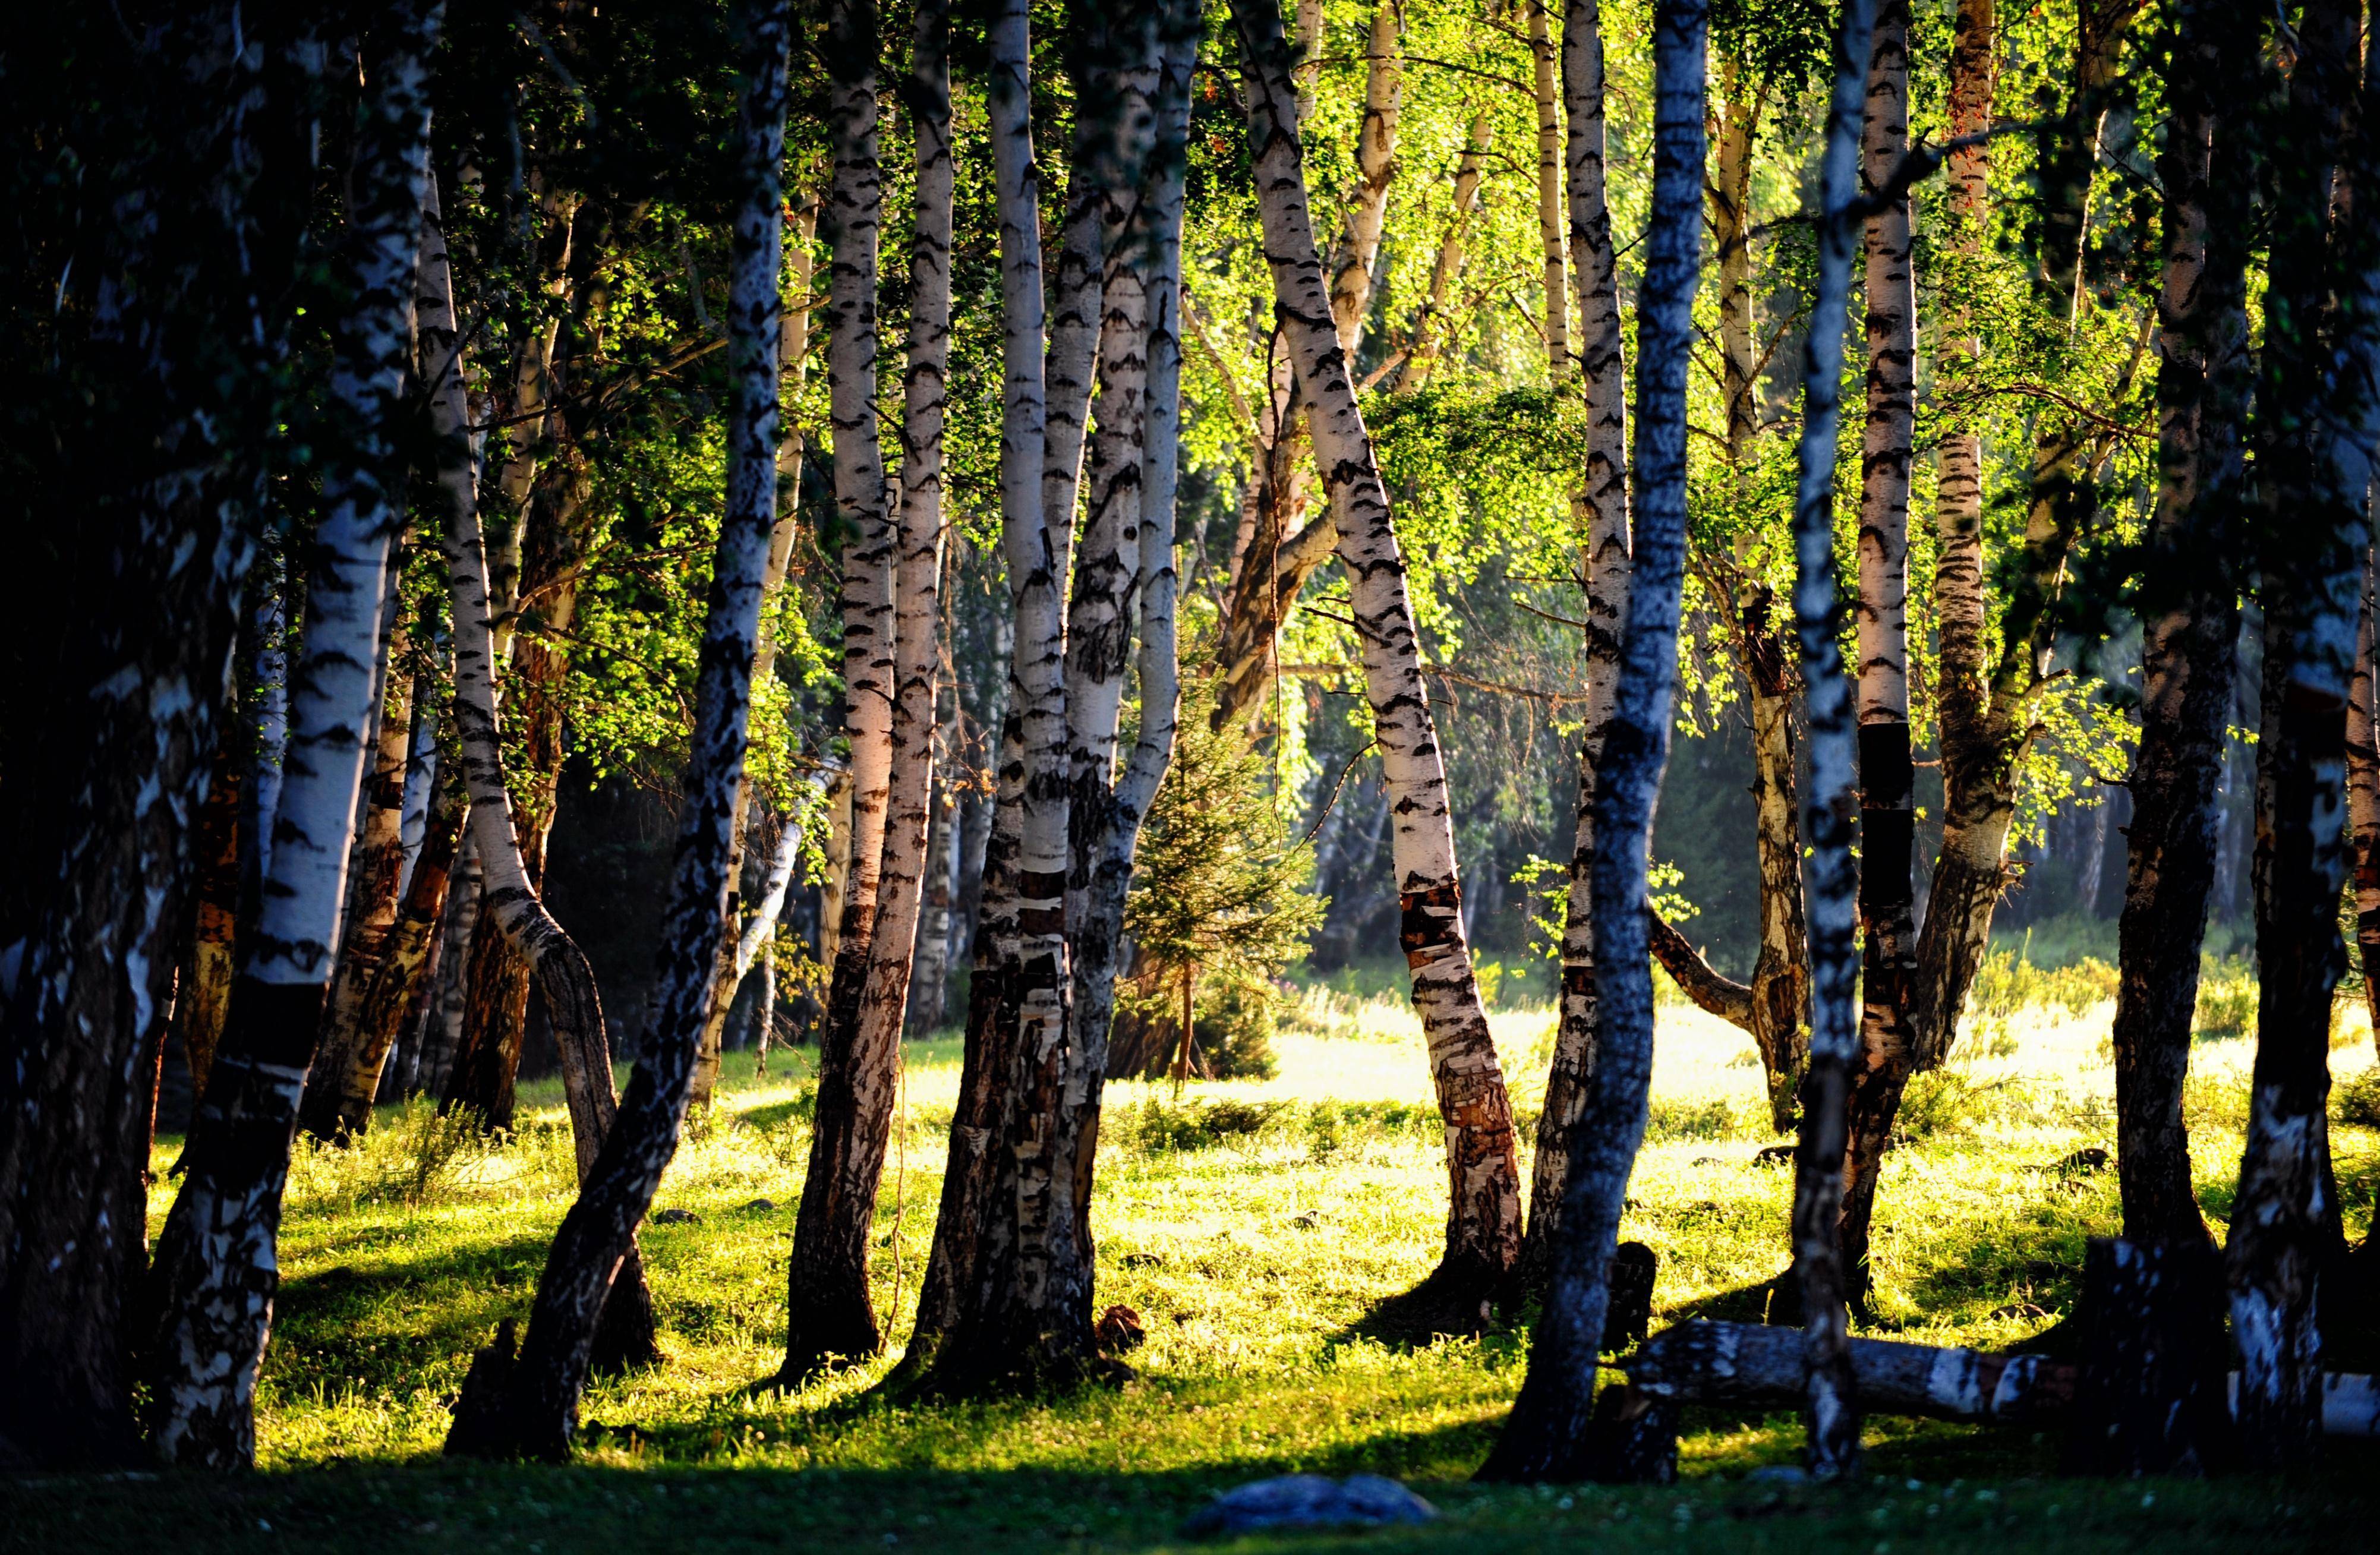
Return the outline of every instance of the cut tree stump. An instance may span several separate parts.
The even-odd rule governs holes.
[[[1658,1259],[1651,1248],[1643,1243],[1632,1241],[1620,1244],[1608,1266],[1609,1299],[1601,1346],[1606,1353],[1618,1352],[1645,1340],[1649,1331]]]
[[[2224,1327],[2226,1284],[2217,1254],[2204,1242],[2146,1243],[2093,1237],[2087,1246],[2082,1299],[2082,1355],[2062,1458],[2069,1473],[2117,1476],[2150,1474],[2205,1475],[2228,1464],[2237,1443],[2226,1394],[2228,1347]]]

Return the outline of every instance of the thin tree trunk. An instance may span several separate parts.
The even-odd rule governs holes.
[[[1278,312],[1289,341],[1346,569],[1383,769],[1397,816],[1393,849],[1402,912],[1401,942],[1412,970],[1414,1001],[1425,1030],[1448,1142],[1451,1202],[1442,1273],[1448,1311],[1471,1323],[1519,1255],[1521,1200],[1510,1105],[1461,927],[1461,899],[1442,759],[1420,673],[1416,635],[1389,502],[1335,335],[1320,322],[1328,317],[1296,132],[1287,48],[1272,0],[1233,0],[1246,65],[1250,136]]]
[[[428,972],[449,893],[455,856],[469,806],[460,783],[452,781],[440,784],[425,821],[423,840],[379,967],[358,1012],[356,1037],[334,1100],[343,1129],[358,1134],[367,1128],[388,1058],[407,1019],[419,1014],[421,986]]]
[[[235,727],[221,743],[205,802],[199,813],[192,844],[195,867],[191,888],[194,898],[192,941],[175,994],[171,1036],[179,1045],[191,1079],[193,1103],[202,1097],[214,1055],[219,1045],[236,973],[235,954],[238,905],[241,843],[238,821],[248,782],[242,769],[242,746]]]
[[[742,197],[735,210],[730,298],[729,482],[698,668],[698,707],[672,886],[657,954],[651,1038],[598,1158],[582,1175],[580,1194],[555,1235],[519,1356],[483,1350],[459,1401],[447,1451],[479,1456],[565,1457],[608,1288],[634,1251],[636,1232],[675,1148],[715,975],[735,804],[747,745],[750,679],[776,503],[783,157],[790,7],[783,0],[750,0],[738,10],[743,72],[734,142]]]
[[[1543,277],[1540,298],[1543,340],[1553,381],[1559,382],[1567,375],[1571,357],[1565,259],[1567,162],[1561,115],[1563,92],[1558,79],[1559,57],[1552,37],[1548,0],[1527,0],[1526,14],[1532,59],[1536,132],[1536,205]]]
[[[345,1076],[357,1059],[361,1006],[382,965],[400,905],[399,883],[404,868],[402,827],[407,770],[412,736],[411,699],[412,675],[402,662],[407,639],[402,614],[395,616],[382,651],[383,683],[405,687],[403,696],[382,701],[364,789],[364,820],[356,842],[346,924],[325,1005],[321,1042],[299,1110],[299,1127],[320,1139],[332,1140],[369,1121],[369,1098],[362,1120],[343,1116],[339,1103]]]
[[[480,917],[497,927],[541,990],[561,1060],[577,1169],[584,1183],[612,1127],[615,1105],[609,1040],[597,986],[584,954],[545,908],[524,859],[502,763],[484,546],[476,508],[453,279],[433,184],[420,268],[417,315],[430,395],[431,431],[436,439],[435,499],[444,507],[443,541],[450,577],[456,764],[468,792],[468,830],[483,882]],[[658,1359],[649,1294],[632,1248],[610,1311],[604,1353],[607,1364],[640,1364]]]
[[[443,4],[403,0],[387,7],[372,38],[349,194],[346,269],[353,300],[334,322],[329,394],[343,443],[323,471],[324,516],[312,536],[305,626],[292,692],[286,771],[273,821],[276,842],[250,943],[243,954],[212,1074],[184,1153],[184,1183],[157,1244],[137,1340],[145,1362],[153,1449],[166,1464],[241,1469],[254,1463],[254,1392],[277,1293],[277,1233],[298,1110],[328,991],[367,751],[390,545],[401,515],[392,432],[406,379],[410,278],[420,238],[429,182],[430,56],[438,43]]]
[[[2140,1244],[2211,1241],[2196,1200],[2183,1101],[2209,893],[2216,870],[2224,747],[2234,690],[2239,581],[2222,569],[2240,541],[2242,423],[2249,386],[2245,297],[2247,198],[2253,177],[2234,120],[2252,83],[2253,34],[2243,14],[2217,0],[2192,0],[2177,16],[2177,51],[2168,87],[2174,114],[2159,164],[2166,195],[2158,387],[2160,480],[2138,607],[2143,640],[2141,737],[2131,773],[2126,890],[2119,925],[2119,979],[2114,1022],[2119,1172],[2126,1238]]]
[[[468,956],[484,897],[484,873],[470,837],[467,794],[464,831],[458,844],[458,863],[449,888],[447,910],[440,927],[427,1010],[423,1013],[419,1051],[408,1080],[409,1093],[443,1098],[460,1037]]]
[[[1397,135],[1402,103],[1402,0],[1377,0],[1368,30],[1365,98],[1356,143],[1357,178],[1349,202],[1346,227],[1332,260],[1330,297],[1331,317],[1351,368],[1355,361],[1373,293],[1373,279],[1395,166]]]
[[[919,0],[908,100],[916,134],[915,226],[910,257],[910,298],[893,620],[869,624],[872,652],[892,651],[890,721],[885,735],[889,766],[872,923],[868,929],[863,984],[853,1000],[849,1022],[833,1021],[822,1044],[816,1124],[789,1272],[789,1333],[782,1378],[789,1383],[815,1374],[836,1359],[858,1361],[875,1355],[882,1343],[869,1292],[868,1254],[895,1098],[901,1038],[919,909],[930,788],[939,643],[943,412],[949,352],[953,169],[950,140],[949,15],[944,0]]]
[[[1479,192],[1487,157],[1493,149],[1494,122],[1482,113],[1470,120],[1464,148],[1457,164],[1447,228],[1437,256],[1427,298],[1415,320],[1406,355],[1391,383],[1399,393],[1424,388],[1450,336],[1449,312],[1454,286],[1465,263],[1468,229],[1480,203]]]
[[[1794,746],[1791,720],[1791,672],[1773,590],[1758,573],[1751,463],[1759,418],[1755,298],[1752,289],[1752,176],[1756,136],[1766,94],[1747,88],[1740,51],[1724,62],[1724,102],[1711,204],[1719,280],[1720,358],[1728,457],[1740,506],[1734,548],[1736,645],[1746,685],[1754,747],[1754,794],[1760,941],[1739,1024],[1754,1038],[1767,1080],[1773,1124],[1780,1134],[1794,1126],[1794,1090],[1806,1063],[1807,947],[1801,877]]]
[[[2037,418],[2032,449],[2026,525],[2000,622],[1998,662],[1987,662],[1987,614],[1980,524],[1979,467],[1961,443],[1943,471],[1946,500],[1937,517],[1937,614],[1941,638],[1937,701],[1945,799],[1944,830],[1921,925],[1909,1009],[1914,1068],[1932,1068],[1947,1057],[1968,988],[1988,948],[1991,920],[2007,881],[2006,841],[2015,813],[2017,780],[2034,735],[2034,706],[2050,674],[2068,557],[2095,503],[2086,467],[2092,441],[2053,411]],[[2103,120],[2110,103],[2126,35],[2141,0],[2112,0],[2080,12],[2072,95],[2043,151],[2042,268],[2035,277],[2035,305],[2070,329],[2078,301],[2081,242]],[[1988,86],[1962,79],[1952,94],[1972,112],[1987,113]],[[1972,180],[1981,199],[1981,149],[1957,176],[1963,189]],[[1954,55],[1954,67],[1986,68],[1984,59]]]
[[[1809,1462],[1818,1477],[1838,1479],[1858,1472],[1860,1427],[1848,1343],[1849,1276],[1840,1225],[1854,1066],[1861,1050],[1856,946],[1858,873],[1852,849],[1857,718],[1852,681],[1841,660],[1843,597],[1837,577],[1832,522],[1844,327],[1857,227],[1853,209],[1861,181],[1860,115],[1874,49],[1875,0],[1845,0],[1835,47],[1835,74],[1821,163],[1817,285],[1803,355],[1803,408],[1793,528],[1797,565],[1794,600],[1812,765],[1803,804],[1812,972],[1810,1063],[1804,1079],[1792,1216],[1793,1284],[1803,1308]]]
[[[958,808],[938,766],[929,798],[923,901],[905,1020],[906,1035],[923,1039],[941,1031],[948,1022],[948,988],[953,921],[953,885],[959,840]],[[954,721],[946,718],[941,726],[950,731]]]
[[[2356,903],[2357,960],[2363,976],[2367,1010],[2376,1038],[2380,1038],[2380,987],[2375,987],[2375,974],[2380,974],[2380,739],[2375,739],[2374,657],[2374,594],[2372,548],[2367,538],[2359,630],[2347,720],[2347,771],[2351,880]]]
[[[1863,1306],[1869,1288],[1868,1237],[1877,1178],[1912,1056],[1909,1004],[1915,958],[1912,882],[1915,810],[1909,715],[1907,619],[1908,504],[1914,426],[1915,315],[1910,198],[1904,193],[1868,217],[1865,225],[1865,419],[1858,541],[1857,688],[1861,796],[1859,892],[1863,938],[1861,1050],[1852,1077],[1842,1226],[1844,1270],[1852,1301]],[[1878,0],[1873,27],[1862,136],[1862,192],[1872,200],[1897,172],[1908,147],[1908,0]]]
[[[1638,386],[1632,456],[1635,473],[1634,539],[1617,697],[1596,768],[1591,908],[1600,1000],[1584,1106],[1572,1134],[1561,1234],[1551,1248],[1551,1278],[1522,1392],[1480,1477],[1519,1482],[1597,1476],[1588,1420],[1624,1195],[1645,1130],[1655,1031],[1646,899],[1654,810],[1669,752],[1683,580],[1687,504],[1687,383],[1700,267],[1708,10],[1705,0],[1660,0],[1654,16],[1655,117],[1652,208],[1637,307]]]
[[[809,314],[814,260],[813,244],[818,211],[816,200],[805,200],[794,213],[794,238],[790,245],[790,304],[784,309],[780,359],[789,390],[797,395],[806,379],[809,342]],[[736,949],[744,937],[740,931],[724,936],[711,1015],[707,1022],[692,1083],[691,1106],[709,1107],[717,1081],[722,1034],[735,990],[751,959]],[[772,534],[763,589],[767,597],[753,669],[754,686],[765,686],[774,677],[777,649],[774,605],[789,569],[796,536],[797,503],[786,505]],[[729,925],[735,926],[741,904],[740,888],[751,807],[752,784],[748,772],[739,789],[731,877]],[[799,491],[806,441],[799,428],[788,427],[779,447],[778,463],[780,480],[791,491]]]
[[[1549,1274],[1561,1227],[1572,1149],[1595,1060],[1598,1002],[1592,899],[1598,761],[1612,716],[1631,577],[1625,373],[1615,252],[1606,190],[1605,70],[1598,0],[1572,0],[1565,18],[1561,62],[1568,110],[1567,176],[1570,257],[1581,304],[1577,359],[1588,420],[1586,470],[1574,501],[1583,507],[1585,703],[1578,768],[1579,787],[1567,883],[1559,1016],[1544,1104],[1536,1135],[1522,1280],[1534,1286]]]

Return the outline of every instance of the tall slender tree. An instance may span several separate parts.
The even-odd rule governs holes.
[[[1443,761],[1420,672],[1417,638],[1390,507],[1330,319],[1307,202],[1288,46],[1272,0],[1233,0],[1245,62],[1249,136],[1279,321],[1288,343],[1338,536],[1338,556],[1348,576],[1374,725],[1395,814],[1392,853],[1401,905],[1400,942],[1411,968],[1413,998],[1427,1040],[1439,1110],[1447,1128],[1451,1205],[1439,1289],[1451,1321],[1476,1322],[1488,1297],[1518,1258],[1521,1226],[1521,1195],[1510,1104],[1465,941]]]
[[[2247,207],[2253,182],[2240,116],[2253,91],[2254,26],[2239,8],[2196,0],[2179,8],[2168,90],[2173,109],[2159,165],[2166,198],[2158,372],[2159,485],[2141,568],[2142,732],[2131,771],[2126,893],[2119,925],[2120,979],[2114,1019],[2119,1172],[2126,1237],[2140,1242],[2206,1242],[2208,1234],[2197,1203],[2182,1104],[2210,889],[2215,876],[2224,746],[2233,697],[2240,581],[2226,569],[2240,546],[2244,418],[2250,383],[2246,307]]]
[[[940,642],[937,625],[942,540],[942,428],[950,337],[953,200],[948,6],[941,0],[918,0],[907,99],[916,135],[916,185],[894,587],[893,667],[886,804],[863,985],[851,1010],[849,1029],[832,1032],[837,1050],[821,1068],[821,1093],[789,1276],[791,1305],[784,1378],[810,1376],[834,1357],[871,1356],[882,1344],[868,1289],[868,1254],[891,1122],[923,883]]]
[[[1638,376],[1633,441],[1634,541],[1615,709],[1597,763],[1592,897],[1595,964],[1598,970],[1597,1027],[1583,1110],[1572,1130],[1561,1234],[1552,1249],[1552,1275],[1522,1393],[1482,1476],[1512,1480],[1573,1479],[1596,1474],[1588,1414],[1609,1297],[1608,1268],[1615,1249],[1626,1187],[1643,1138],[1648,1105],[1654,1017],[1646,905],[1653,817],[1670,743],[1685,561],[1687,466],[1686,394],[1701,265],[1708,7],[1704,0],[1662,0],[1655,11],[1654,185],[1645,273],[1637,301]]]
[[[443,0],[397,0],[382,10],[368,39],[343,270],[351,299],[334,325],[330,385],[338,445],[324,464],[325,515],[311,538],[303,642],[293,678],[285,773],[273,823],[276,841],[211,1076],[184,1158],[184,1181],[152,1262],[141,1333],[154,1451],[167,1464],[227,1469],[253,1464],[255,1390],[277,1289],[277,1232],[297,1115],[329,988],[370,732],[388,555],[403,510],[391,433],[407,375],[410,277],[419,250],[429,189],[430,58],[443,22]]]
[[[735,799],[747,750],[750,677],[776,507],[783,229],[783,172],[791,22],[789,0],[747,0],[736,10],[740,76],[734,144],[737,196],[729,292],[730,383],[728,492],[712,567],[706,626],[698,665],[698,707],[671,887],[657,953],[650,1038],[613,1123],[550,1251],[517,1358],[499,1341],[474,1362],[446,1445],[450,1453],[559,1459],[567,1453],[601,1315],[680,1136],[723,929]]]

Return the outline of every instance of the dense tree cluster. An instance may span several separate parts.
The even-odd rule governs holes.
[[[1525,1480],[1637,1474],[1658,1391],[1596,1403],[1616,1245],[1648,1109],[1657,970],[1753,1040],[1798,1173],[1772,1315],[1802,1336],[1757,1354],[1806,1395],[1814,1469],[1854,1472],[1864,1402],[1901,1396],[1849,1331],[1867,1303],[1869,1230],[1905,1087],[1950,1055],[2001,905],[2047,826],[2090,817],[2085,906],[2109,845],[2105,795],[2128,807],[2114,1045],[2125,1234],[2093,1278],[2229,1329],[2240,1358],[2236,1451],[2287,1466],[2320,1443],[2323,1282],[2346,1252],[2325,1132],[2330,1012],[2354,941],[2380,947],[2372,563],[2380,354],[2380,53],[2358,0],[545,0],[522,7],[195,3],[51,8],[0,49],[9,192],[6,493],[22,588],[7,626],[0,935],[0,1460],[250,1464],[283,1195],[300,1133],[335,1148],[405,1096],[504,1130],[526,1063],[560,1071],[578,1179],[529,1309],[476,1357],[448,1450],[563,1459],[589,1372],[662,1362],[637,1236],[691,1114],[710,1106],[741,994],[765,1042],[798,1009],[820,1054],[816,1119],[789,1261],[784,1386],[887,1348],[869,1266],[905,1031],[937,1027],[964,963],[965,1060],[920,1309],[892,1388],[983,1393],[1103,1378],[1091,1221],[1105,1080],[1190,1062],[1201,966],[1255,984],[1298,954],[1401,958],[1445,1131],[1445,1252],[1416,1302],[1442,1330],[1535,1313],[1529,1377],[1487,1474]],[[2253,1109],[2217,1282],[2181,1109],[2208,913],[2244,883],[2260,981]],[[1682,735],[1748,793],[1736,943],[1697,947],[1655,896]],[[1532,1140],[1489,1027],[1482,966],[1524,936],[1507,884],[1541,847],[1560,879],[1557,1027]],[[644,909],[588,898],[639,825]],[[188,1139],[166,1181],[148,1170],[178,1090]],[[1646,1361],[1675,1391],[1703,1354],[1681,1342]],[[2199,1388],[2141,1360],[2123,1386]]]

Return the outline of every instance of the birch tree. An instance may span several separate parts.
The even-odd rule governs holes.
[[[727,893],[734,814],[747,745],[750,679],[771,539],[775,527],[783,217],[782,187],[791,16],[786,0],[748,0],[737,10],[740,77],[734,145],[737,196],[730,295],[729,486],[712,568],[707,624],[698,667],[698,707],[670,893],[658,948],[650,1039],[613,1122],[547,1257],[525,1340],[516,1359],[501,1343],[481,1353],[465,1387],[446,1448],[450,1453],[557,1459],[566,1456],[601,1314],[678,1139],[712,986]]]
[[[1579,293],[1578,371],[1588,420],[1587,461],[1576,499],[1586,540],[1582,563],[1587,700],[1578,762],[1579,790],[1567,881],[1558,1025],[1536,1144],[1524,1270],[1533,1282],[1551,1265],[1572,1171],[1572,1146],[1585,1105],[1599,1019],[1592,889],[1598,764],[1616,708],[1617,680],[1631,580],[1626,389],[1615,250],[1607,196],[1605,80],[1599,0],[1572,0],[1565,18],[1560,56],[1568,122],[1565,176],[1570,266]]]
[[[478,916],[503,936],[541,990],[559,1052],[577,1169],[583,1183],[592,1170],[616,1114],[609,1039],[597,985],[584,954],[547,909],[527,869],[503,765],[495,675],[498,662],[469,447],[462,342],[452,270],[434,189],[419,268],[420,292],[417,306],[424,380],[430,386],[429,419],[436,451],[435,500],[443,516],[453,650],[455,757],[468,796],[468,832],[481,879]],[[610,1367],[658,1360],[649,1294],[632,1249],[609,1312],[601,1363]]]
[[[1843,599],[1837,577],[1833,533],[1835,465],[1844,333],[1862,174],[1862,86],[1873,61],[1876,0],[1845,0],[1840,15],[1820,175],[1819,270],[1803,358],[1803,408],[1793,531],[1797,564],[1794,598],[1811,764],[1803,808],[1812,974],[1810,1065],[1803,1086],[1791,1221],[1794,1287],[1803,1309],[1810,1461],[1819,1477],[1847,1477],[1858,1467],[1859,1427],[1848,1346],[1848,1271],[1841,1232],[1853,1066],[1860,1051],[1856,946],[1858,868],[1852,854],[1857,718],[1852,681],[1841,660]]]
[[[2215,877],[2224,747],[2233,697],[2239,582],[2223,565],[2242,542],[2243,422],[2250,385],[2245,304],[2247,204],[2253,183],[2239,115],[2253,89],[2254,34],[2243,12],[2216,3],[2180,7],[2168,90],[2174,108],[2159,165],[2166,198],[2158,372],[2159,482],[2143,568],[2141,739],[2129,780],[2133,806],[2119,938],[2120,973],[2114,1020],[2119,1174],[2127,1239],[2143,1242],[2205,1242],[2209,1236],[2196,1199],[2183,1103],[2209,893]]]
[[[1622,1203],[1646,1123],[1654,1031],[1646,899],[1654,808],[1669,752],[1685,560],[1687,448],[1686,389],[1693,343],[1693,307],[1700,278],[1708,9],[1705,0],[1661,0],[1655,12],[1654,186],[1637,312],[1638,368],[1633,441],[1634,539],[1614,708],[1596,763],[1591,904],[1597,995],[1596,1037],[1578,1121],[1572,1125],[1561,1233],[1551,1247],[1551,1278],[1522,1392],[1481,1477],[1524,1481],[1596,1477],[1595,1436],[1587,1427]]]
[[[880,847],[861,986],[852,1003],[847,1031],[837,1027],[832,1068],[822,1063],[818,1117],[791,1264],[786,1380],[812,1375],[836,1356],[851,1361],[874,1355],[882,1344],[869,1294],[868,1256],[892,1117],[922,890],[929,800],[931,796],[942,529],[943,411],[948,372],[953,175],[951,143],[948,9],[941,0],[918,0],[908,99],[916,137],[916,220],[910,252],[910,290],[892,619],[869,623],[868,641],[892,650],[886,796],[876,827]],[[856,797],[854,849],[863,845]],[[838,473],[845,428],[837,425]],[[846,912],[845,956],[854,920]],[[860,747],[855,723],[854,772]]]
[[[143,1348],[153,1450],[166,1464],[247,1468],[255,1458],[254,1392],[277,1293],[277,1232],[298,1112],[329,985],[370,724],[388,555],[401,511],[391,433],[407,375],[410,275],[419,251],[429,183],[430,58],[444,18],[441,0],[407,1],[384,8],[368,43],[343,264],[350,299],[335,323],[329,389],[341,443],[324,468],[325,515],[310,540],[305,626],[292,683],[289,743],[261,903],[240,964],[212,1073],[185,1149],[183,1185],[163,1231],[148,1278]]]
[[[1451,1318],[1475,1323],[1490,1291],[1518,1258],[1522,1207],[1510,1107],[1464,938],[1443,765],[1420,671],[1416,636],[1390,510],[1330,317],[1306,200],[1288,47],[1271,0],[1235,0],[1233,10],[1245,62],[1249,134],[1278,317],[1287,338],[1338,535],[1338,555],[1348,575],[1369,701],[1396,820],[1393,848],[1402,913],[1401,942],[1412,971],[1414,1001],[1428,1043],[1440,1114],[1447,1125],[1451,1201],[1441,1288]]]

